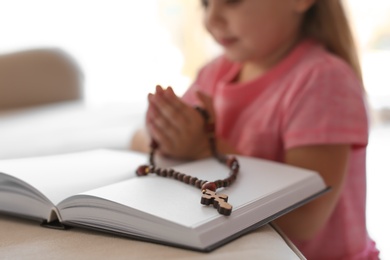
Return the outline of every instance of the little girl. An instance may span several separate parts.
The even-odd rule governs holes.
[[[148,95],[149,105],[146,120],[147,131],[138,131],[131,142],[134,150],[147,151],[151,136],[159,145],[159,152],[163,155],[180,159],[197,159],[210,156],[208,137],[204,131],[202,118],[193,106],[201,106],[208,111],[215,123],[218,150],[222,153],[239,154],[263,158],[314,170],[320,173],[332,190],[322,197],[283,216],[275,221],[308,259],[378,259],[379,253],[367,232],[365,218],[366,178],[365,162],[368,137],[368,123],[360,69],[349,26],[340,0],[203,0],[205,27],[224,50],[224,54],[202,68],[196,80],[182,98],[177,97],[171,88],[163,89],[157,86],[155,94]]]

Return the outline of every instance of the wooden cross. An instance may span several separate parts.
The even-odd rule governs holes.
[[[216,208],[219,213],[223,215],[228,216],[231,214],[232,210],[232,206],[228,202],[227,204],[228,196],[224,194],[216,194],[216,192],[207,189],[203,191],[203,194],[201,200],[201,204],[206,205],[208,205],[213,204],[214,208]]]

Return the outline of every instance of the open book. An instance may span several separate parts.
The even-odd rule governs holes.
[[[80,226],[128,236],[142,240],[201,251],[210,251],[260,226],[324,193],[327,189],[321,177],[315,172],[255,158],[237,156],[240,166],[240,170],[237,180],[232,186],[219,191],[229,196],[228,202],[234,207],[230,216],[222,216],[211,206],[200,205],[201,191],[194,187],[175,180],[152,175],[143,177],[136,177],[135,170],[138,166],[147,162],[147,155],[128,151],[100,150],[32,158],[10,159],[0,161],[0,212],[36,219],[44,223],[59,223],[65,226]],[[192,162],[187,162],[174,166],[175,170],[206,180],[226,179],[229,169],[212,158]],[[164,166],[172,165],[172,162],[164,161]]]

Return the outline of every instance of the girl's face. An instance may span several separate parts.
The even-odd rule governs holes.
[[[224,48],[226,56],[233,61],[263,63],[274,56],[284,48],[289,45],[295,43],[299,36],[301,20],[305,11],[309,8],[314,0],[203,0],[202,4],[204,8],[204,19],[205,27],[220,45]]]

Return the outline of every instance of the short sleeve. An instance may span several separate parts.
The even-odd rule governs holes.
[[[301,146],[324,144],[350,144],[354,147],[363,147],[367,145],[368,139],[368,119],[363,87],[359,80],[348,66],[341,62],[328,62],[314,66],[302,81],[296,83],[299,89],[290,101],[284,112],[283,125],[284,130],[283,135],[285,149]]]

